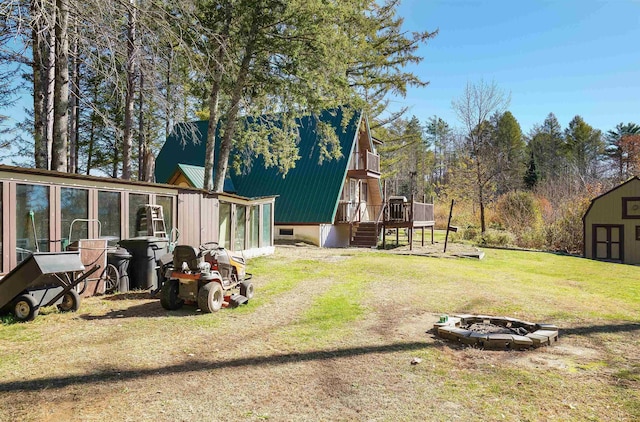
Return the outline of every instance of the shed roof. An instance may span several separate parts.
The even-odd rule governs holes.
[[[592,199],[588,208],[582,218],[584,221],[596,202],[602,198],[607,196],[626,185],[633,183],[640,182],[640,178],[637,176],[635,176],[622,183]]]
[[[333,222],[348,168],[349,161],[358,135],[359,128],[365,118],[361,112],[355,113],[347,124],[343,125],[343,114],[341,110],[325,111],[317,117],[308,116],[297,119],[299,135],[299,159],[284,178],[275,167],[265,168],[265,161],[262,155],[253,158],[252,166],[240,175],[231,170],[229,172],[237,194],[249,197],[272,195],[277,196],[274,217],[276,223],[281,224],[329,223]],[[156,178],[160,181],[168,181],[179,163],[190,165],[190,171],[197,171],[192,167],[200,167],[204,166],[205,147],[207,132],[207,121],[200,121],[195,123],[196,130],[186,130],[179,128],[167,140],[156,160]],[[320,161],[322,140],[317,130],[317,120],[330,124],[336,130],[342,154],[342,158]],[[220,146],[216,142],[216,155]],[[232,151],[231,158],[237,151]]]

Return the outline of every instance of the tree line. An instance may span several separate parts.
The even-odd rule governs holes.
[[[580,248],[581,218],[590,200],[605,189],[640,173],[640,125],[633,123],[621,123],[604,133],[588,124],[581,116],[576,115],[564,130],[552,112],[525,134],[516,118],[508,109],[510,97],[494,83],[480,82],[467,84],[461,96],[452,101],[452,107],[458,118],[457,122],[447,122],[435,115],[422,122],[416,117],[398,119],[387,128],[378,128],[376,136],[387,141],[381,148],[384,177],[393,193],[420,198],[455,199],[459,204],[459,220],[483,237],[491,227],[506,228],[515,233],[514,242],[524,246],[551,247],[575,251]],[[491,210],[487,218],[486,207]]]
[[[20,127],[27,136],[13,138],[12,143],[19,146],[21,155],[36,167],[86,174],[96,170],[125,179],[153,180],[154,154],[178,122],[209,118],[205,166],[206,188],[221,191],[232,143],[239,143],[285,173],[295,164],[297,153],[294,119],[299,116],[318,114],[320,110],[341,107],[366,110],[376,116],[385,108],[389,93],[404,95],[408,86],[423,86],[428,83],[403,68],[408,64],[422,61],[415,51],[437,33],[404,31],[402,19],[396,15],[399,0],[186,0],[177,2],[165,0],[7,0],[0,7],[0,69],[8,69],[0,83],[0,106],[11,107],[12,93],[19,84],[33,95],[33,106]],[[327,159],[340,156],[336,136],[327,136],[321,148]],[[214,157],[214,137],[222,139],[218,156]],[[217,160],[215,179],[212,169]],[[262,122],[251,126],[247,121]]]

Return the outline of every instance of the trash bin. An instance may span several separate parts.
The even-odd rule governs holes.
[[[159,286],[158,283],[158,262],[162,256],[168,252],[168,239],[148,236],[143,236],[119,241],[120,246],[124,247],[132,256],[130,260],[128,269],[130,289],[157,290]]]
[[[403,196],[390,196],[389,199],[389,216],[390,220],[399,220],[403,221],[405,218],[405,205],[407,202],[407,198]]]
[[[130,283],[129,278],[128,270],[130,259],[131,261],[132,255],[123,247],[119,247],[113,251],[109,251],[107,255],[107,263],[115,266],[118,271],[119,277],[117,290],[120,292],[128,292]]]

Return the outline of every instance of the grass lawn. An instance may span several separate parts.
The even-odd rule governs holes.
[[[409,421],[418,420],[520,420],[524,421],[571,420],[640,420],[640,267],[613,264],[545,253],[486,249],[484,260],[402,256],[386,251],[279,246],[275,255],[249,260],[257,295],[248,305],[205,315],[191,307],[169,312],[162,309],[157,298],[141,292],[85,299],[77,313],[59,313],[53,308],[43,309],[35,322],[20,324],[5,316],[0,327],[0,420],[95,421],[257,420],[292,421],[325,420]],[[491,351],[461,347],[439,339],[428,332],[441,314],[458,313],[490,314],[559,325],[561,338],[553,346],[527,351]],[[409,364],[415,356],[423,360],[417,365]]]

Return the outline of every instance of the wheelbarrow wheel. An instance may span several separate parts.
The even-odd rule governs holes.
[[[112,293],[116,292],[119,288],[119,284],[120,276],[118,271],[116,267],[112,264],[108,264],[103,273],[102,277],[104,281],[105,289],[105,293]]]
[[[208,313],[217,312],[222,306],[224,299],[224,295],[222,287],[218,282],[212,281],[203,286],[198,293],[198,304],[202,312]]]
[[[78,310],[80,305],[80,300],[81,302],[80,295],[74,290],[69,290],[62,298],[62,302],[57,305],[58,309],[62,312],[67,312],[71,311],[74,312]]]
[[[160,301],[163,308],[169,310],[177,310],[183,306],[184,302],[178,295],[179,291],[179,284],[178,280],[171,279],[166,281],[163,285],[161,289]]]
[[[16,298],[13,308],[16,319],[23,322],[26,321],[30,321],[34,320],[38,313],[39,307],[34,297],[28,294],[23,294]]]
[[[253,298],[254,294],[254,288],[253,284],[249,281],[243,281],[240,285],[240,294],[245,297],[249,300]]]

